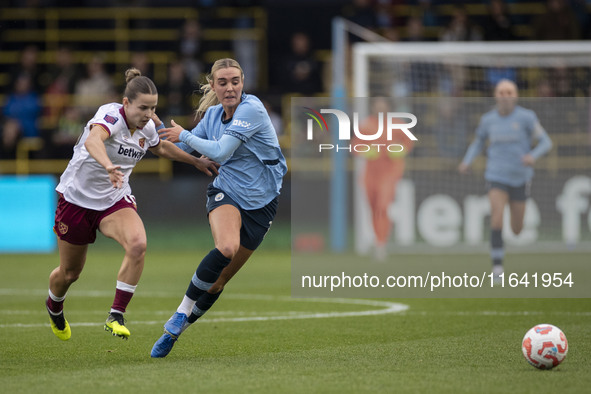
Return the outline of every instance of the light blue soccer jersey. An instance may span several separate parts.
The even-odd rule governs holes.
[[[261,102],[256,96],[243,94],[241,100],[232,118],[227,121],[223,121],[224,111],[221,104],[208,108],[204,117],[190,133],[196,137],[213,141],[218,141],[226,134],[239,139],[242,143],[229,157],[220,163],[219,175],[215,178],[213,185],[225,192],[244,209],[249,210],[262,208],[279,195],[282,184],[282,179],[287,171],[286,161],[281,151],[276,133],[266,110]],[[181,143],[176,144],[188,153],[197,150],[185,143],[191,138],[181,134]],[[207,155],[206,151],[201,153]]]
[[[475,139],[469,147],[463,160],[464,164],[469,165],[482,150],[488,139],[489,145],[487,151],[487,161],[485,173],[485,179],[490,182],[497,182],[516,187],[524,184],[532,179],[534,172],[533,167],[522,164],[522,157],[528,153],[536,159],[548,152],[552,146],[552,142],[533,111],[517,106],[508,116],[501,116],[497,109],[493,109],[482,116],[477,130]],[[536,147],[532,149],[534,140],[538,141]]]

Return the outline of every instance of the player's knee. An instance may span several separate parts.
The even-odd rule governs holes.
[[[64,273],[64,277],[67,284],[71,284],[78,280],[79,276],[80,278],[81,270],[66,270]]]
[[[226,258],[232,259],[236,253],[237,253],[239,248],[239,244],[237,243],[224,243],[226,244],[218,245],[217,248]]]
[[[143,260],[146,252],[147,247],[147,243],[145,237],[138,237],[131,240],[128,244],[126,248],[126,252],[132,259],[137,260]]]

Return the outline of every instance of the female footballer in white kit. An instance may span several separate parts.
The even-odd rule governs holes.
[[[129,184],[129,177],[136,164],[149,150],[158,156],[190,164],[207,174],[217,173],[216,164],[209,159],[198,158],[183,151],[170,142],[160,140],[153,119],[158,100],[157,90],[153,82],[132,67],[125,73],[126,87],[122,103],[112,103],[101,106],[95,115],[87,124],[82,135],[74,148],[74,153],[56,188],[59,198],[56,212],[54,230],[58,237],[60,265],[51,272],[49,279],[49,294],[46,304],[53,333],[62,340],[68,340],[71,336],[71,329],[63,314],[63,304],[70,285],[77,280],[84,267],[88,245],[95,241],[97,229],[106,236],[115,240],[124,248],[125,254],[118,274],[114,300],[104,328],[115,336],[128,338],[131,332],[126,328],[123,316],[137,286],[143,269],[147,240],[143,223],[137,212],[137,206]]]

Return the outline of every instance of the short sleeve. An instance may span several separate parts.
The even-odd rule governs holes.
[[[261,108],[253,102],[245,101],[239,105],[233,117],[231,124],[226,128],[225,133],[237,138],[244,142],[254,135],[257,131],[261,129],[262,121],[264,118],[261,112],[265,107]]]
[[[160,144],[160,139],[155,127],[155,125],[151,119],[144,128],[144,134],[148,140],[148,147],[153,148]]]
[[[99,110],[95,115],[89,122],[90,129],[94,125],[101,126],[105,131],[109,133],[109,136],[112,136],[120,122],[126,122],[119,114],[115,114]]]

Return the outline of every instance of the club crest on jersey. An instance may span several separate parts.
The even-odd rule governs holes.
[[[224,197],[224,193],[223,193],[219,192],[221,193],[216,194],[215,198],[214,198],[216,202],[217,202],[221,201]]]
[[[118,118],[107,114],[108,115],[105,115],[104,119],[106,122],[114,125],[118,120]]]
[[[147,139],[144,138],[140,138],[138,142],[139,142],[140,147],[143,149],[145,144],[145,140]]]
[[[58,224],[58,231],[63,235],[67,233],[69,228],[67,227],[69,226],[60,221]]]

